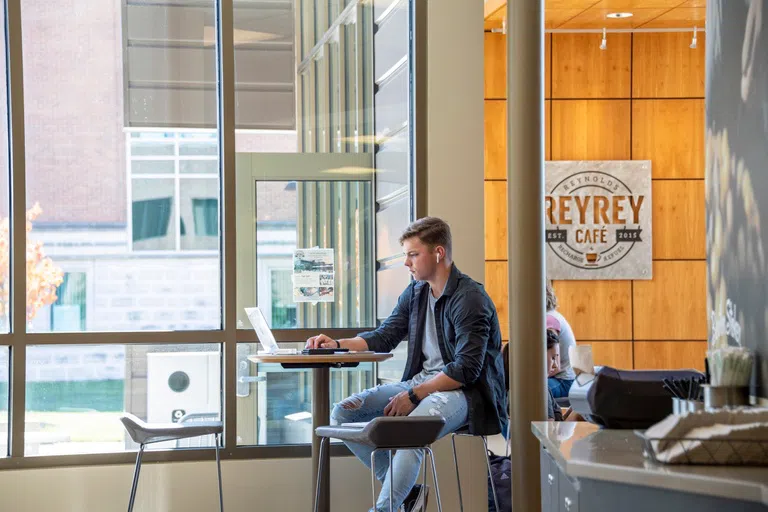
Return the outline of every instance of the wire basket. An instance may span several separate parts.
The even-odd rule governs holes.
[[[636,430],[635,434],[643,441],[643,454],[647,459],[660,464],[717,465],[768,466],[768,440],[720,439],[686,438],[648,438],[643,431]],[[663,442],[666,448],[660,453],[656,453],[656,446]]]

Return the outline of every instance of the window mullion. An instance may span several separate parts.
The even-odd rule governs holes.
[[[23,74],[21,12],[21,0],[6,0],[6,27],[8,79],[9,116],[11,179],[11,289],[10,297],[11,305],[11,357],[10,390],[11,390],[9,456],[21,458],[24,454],[25,441],[24,436],[25,412],[26,350],[25,342],[26,326],[26,217],[25,144],[23,90]]]
[[[237,405],[236,401],[237,331],[237,278],[236,253],[237,249],[236,236],[236,200],[235,97],[234,23],[233,0],[217,0],[216,38],[218,133],[221,183],[219,204],[220,214],[219,226],[223,283],[221,288],[224,336],[223,353],[223,400],[222,408],[225,425],[224,442],[227,451],[232,451],[237,445]]]

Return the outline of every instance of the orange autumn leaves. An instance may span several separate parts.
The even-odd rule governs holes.
[[[45,254],[42,243],[31,239],[32,223],[42,212],[40,205],[36,202],[33,207],[26,212],[26,224],[26,320],[30,322],[41,308],[54,302],[57,298],[56,292],[58,287],[63,281],[63,271]],[[10,313],[10,253],[9,218],[4,218],[0,223],[0,321],[6,324]]]

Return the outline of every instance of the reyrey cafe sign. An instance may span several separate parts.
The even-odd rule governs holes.
[[[553,161],[546,162],[545,203],[547,274],[548,279],[652,279],[651,179],[651,161]]]

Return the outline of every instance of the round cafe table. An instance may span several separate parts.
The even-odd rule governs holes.
[[[322,468],[318,468],[319,458],[320,440],[314,434],[316,427],[330,425],[330,368],[355,367],[360,363],[381,362],[391,358],[392,353],[356,352],[347,352],[323,355],[285,354],[272,355],[268,354],[251,355],[247,358],[254,363],[267,363],[278,364],[287,369],[302,369],[311,368],[313,373],[312,396],[312,465],[313,469],[312,490],[313,501],[315,495],[314,486],[317,480],[318,471],[322,471],[325,476],[320,491],[320,501],[318,510],[325,512],[330,512],[330,480],[327,476],[330,470],[330,457],[326,457]]]

